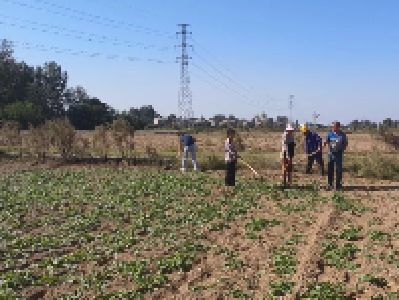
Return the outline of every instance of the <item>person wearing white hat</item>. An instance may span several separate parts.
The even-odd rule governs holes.
[[[282,136],[282,150],[280,154],[280,158],[282,166],[282,172],[284,185],[286,185],[287,183],[287,175],[288,177],[288,183],[290,186],[292,183],[292,160],[294,156],[295,141],[294,138],[294,130],[295,130],[292,124],[288,124]]]

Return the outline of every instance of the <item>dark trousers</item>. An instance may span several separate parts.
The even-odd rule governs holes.
[[[312,168],[314,161],[316,161],[320,168],[320,172],[323,177],[324,175],[324,164],[323,157],[321,152],[311,156],[308,156],[307,166],[306,169],[306,173],[309,174],[312,172]]]
[[[226,171],[225,182],[226,186],[234,186],[235,184],[236,166],[236,161],[226,162]]]
[[[341,189],[342,179],[342,171],[343,157],[342,152],[340,153],[329,153],[328,156],[328,185],[333,188],[334,176],[334,167],[336,170],[336,189]]]

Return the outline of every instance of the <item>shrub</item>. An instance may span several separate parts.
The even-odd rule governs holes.
[[[394,134],[394,133],[387,130],[383,128],[382,127],[379,131],[379,135],[385,143],[386,143],[394,147],[395,150],[399,150],[399,135]]]
[[[209,156],[207,156],[205,161],[201,163],[201,168],[204,170],[224,170],[225,168],[225,161],[222,159],[223,157],[213,154]]]
[[[32,125],[29,126],[28,134],[24,140],[25,147],[29,150],[30,154],[34,155],[40,160],[44,163],[46,153],[49,151],[49,141],[50,143],[49,136],[47,126],[44,124],[36,127]]]
[[[5,145],[9,148],[20,147],[22,143],[22,140],[20,132],[20,126],[18,122],[12,121],[5,121],[1,129]]]
[[[146,154],[152,159],[156,159],[160,156],[159,155],[157,152],[156,148],[150,146],[146,146]]]
[[[84,157],[85,156],[90,155],[91,142],[90,139],[83,136],[76,135],[75,150],[75,154],[80,157]]]
[[[109,127],[112,133],[112,138],[115,145],[120,155],[124,157],[131,154],[134,149],[134,139],[133,141],[134,133],[134,128],[126,120],[122,119],[116,119]]]
[[[70,122],[68,118],[54,119],[56,120],[46,121],[46,125],[48,132],[48,136],[50,140],[50,145],[56,149],[57,153],[59,153],[64,160],[69,159],[73,157],[73,150],[75,149],[76,135],[76,130]]]
[[[95,131],[93,137],[93,141],[92,146],[95,154],[99,155],[101,157],[106,158],[109,147],[109,142],[107,136],[108,131],[106,126],[104,125],[99,125],[101,126],[96,126]]]
[[[237,151],[244,151],[245,149],[245,145],[243,140],[239,132],[237,130],[236,135],[236,141]]]
[[[395,180],[399,178],[399,163],[393,159],[388,158],[381,155],[375,149],[369,154],[359,160],[361,161],[356,162],[353,170],[357,173],[356,175],[364,177],[369,177],[387,180]]]

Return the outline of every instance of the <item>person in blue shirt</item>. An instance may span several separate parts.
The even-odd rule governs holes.
[[[182,151],[183,151],[182,166],[181,171],[186,171],[187,160],[188,156],[188,152],[191,152],[191,156],[194,167],[194,170],[198,170],[198,165],[196,157],[195,144],[195,140],[191,135],[181,131],[181,132],[178,133],[179,139],[179,149],[178,156],[180,157]]]
[[[336,170],[336,190],[341,190],[342,186],[342,172],[343,158],[343,154],[346,149],[348,145],[347,137],[345,133],[341,131],[340,126],[340,122],[334,121],[332,125],[333,130],[327,134],[326,139],[324,146],[329,145],[328,156],[328,188],[330,191],[333,187],[334,175],[334,167]]]
[[[315,160],[318,163],[320,172],[323,177],[324,175],[324,163],[322,153],[322,138],[315,132],[310,131],[304,123],[300,128],[300,131],[304,134],[305,140],[305,152],[307,155],[307,161],[306,174],[310,174],[312,171],[312,167]]]

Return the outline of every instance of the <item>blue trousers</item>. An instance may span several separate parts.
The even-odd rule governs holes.
[[[336,178],[336,189],[341,189],[342,179],[342,172],[343,158],[343,154],[342,152],[339,152],[335,153],[328,153],[328,185],[333,188],[334,178],[334,170],[335,168]]]

